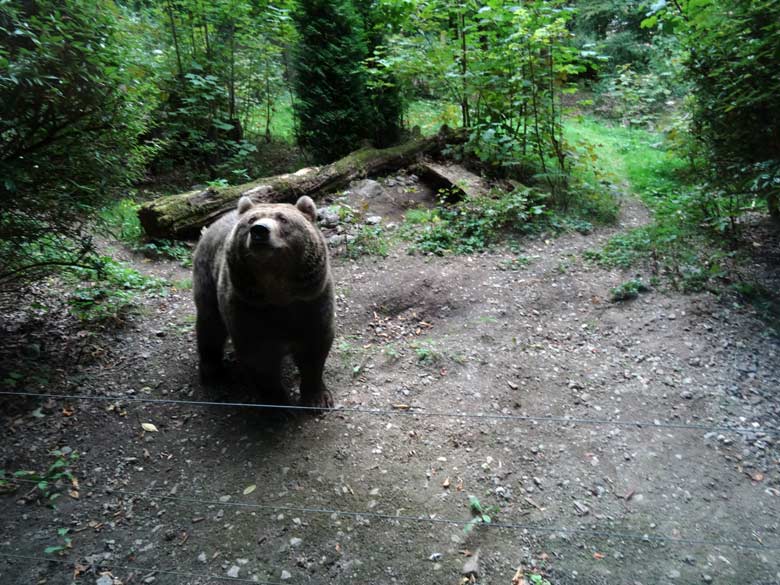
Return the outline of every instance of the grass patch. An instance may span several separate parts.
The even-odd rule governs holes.
[[[686,167],[685,161],[672,155],[664,148],[664,135],[637,128],[629,128],[611,125],[591,117],[582,116],[567,121],[565,128],[566,139],[582,152],[581,171],[584,177],[595,182],[608,181],[619,185],[624,184],[651,205],[655,197],[673,194],[680,189],[679,172]]]

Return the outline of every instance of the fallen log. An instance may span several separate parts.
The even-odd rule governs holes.
[[[213,187],[162,197],[143,204],[137,213],[144,230],[149,237],[161,239],[181,239],[196,238],[202,229],[233,208],[240,197],[246,195],[258,202],[294,202],[302,195],[316,196],[346,187],[353,180],[403,168],[410,165],[423,155],[435,154],[448,144],[456,144],[465,141],[465,133],[448,129],[445,125],[436,136],[418,138],[397,146],[385,149],[363,148],[329,165],[302,169],[294,173],[262,178],[247,184],[225,187]]]
[[[429,161],[424,161],[419,166],[422,177],[437,190],[442,189],[448,189],[455,192],[457,199],[466,198],[475,198],[486,195],[489,190],[487,182],[481,177],[457,164],[440,164]]]

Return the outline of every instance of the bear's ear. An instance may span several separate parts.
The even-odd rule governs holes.
[[[301,196],[298,200],[296,204],[296,208],[306,216],[312,223],[316,223],[317,215],[317,210],[315,205],[313,201],[310,197],[306,196]]]
[[[249,210],[253,205],[252,200],[246,196],[242,196],[239,200],[237,208],[239,214],[242,214]]]

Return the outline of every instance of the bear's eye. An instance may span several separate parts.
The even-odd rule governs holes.
[[[287,224],[288,223],[288,219],[282,214],[277,214],[276,216],[276,220],[283,224]]]

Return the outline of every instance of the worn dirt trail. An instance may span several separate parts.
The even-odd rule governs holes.
[[[706,294],[688,295],[656,289],[626,303],[609,303],[610,290],[634,275],[585,263],[581,253],[604,243],[611,234],[648,221],[647,209],[627,199],[620,225],[586,235],[544,236],[524,241],[525,268],[504,270],[515,256],[507,250],[460,258],[409,256],[403,243],[394,243],[387,258],[349,259],[337,253],[333,262],[338,291],[338,337],[327,368],[327,380],[342,411],[321,415],[268,416],[251,409],[129,403],[127,398],[252,399],[234,388],[220,396],[206,395],[197,382],[192,303],[187,289],[147,299],[145,312],[122,331],[96,339],[90,364],[57,364],[58,392],[117,397],[109,403],[51,401],[34,417],[38,402],[15,402],[2,409],[4,469],[42,468],[52,448],[66,446],[78,451],[79,500],[63,496],[56,511],[21,501],[26,489],[0,497],[0,553],[43,557],[43,548],[57,541],[56,528],[70,527],[73,548],[59,560],[77,561],[83,570],[75,582],[136,584],[207,583],[233,579],[276,583],[457,584],[467,562],[478,567],[478,583],[510,585],[521,567],[527,584],[532,573],[543,574],[552,584],[715,583],[780,583],[780,481],[777,434],[780,415],[778,343],[752,311]],[[2,584],[62,584],[74,581],[73,565],[0,558]],[[477,526],[467,534],[462,524],[470,519],[468,495],[477,497],[496,526]],[[180,281],[188,272],[172,263],[142,264],[138,267]],[[394,198],[380,196],[366,209],[391,218]],[[756,427],[747,434],[678,426]],[[160,432],[144,432],[140,423],[153,423]]]

